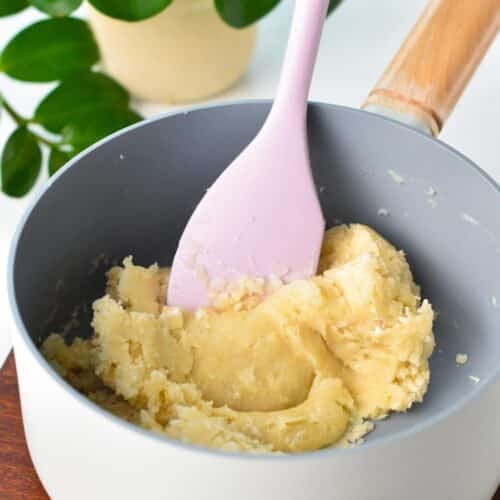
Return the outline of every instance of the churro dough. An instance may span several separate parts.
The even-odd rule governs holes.
[[[109,271],[106,295],[94,303],[94,337],[89,341],[77,339],[68,346],[61,335],[53,334],[44,343],[42,349],[48,360],[76,387],[97,403],[115,414],[168,437],[223,450],[262,452],[300,452],[340,444],[357,443],[372,427],[372,420],[383,418],[392,411],[404,412],[424,397],[429,381],[428,359],[434,347],[432,306],[426,300],[422,302],[404,255],[371,229],[361,225],[341,225],[326,232],[317,276],[285,285],[249,279],[214,299],[213,307],[191,313],[163,305],[169,272],[154,265],[148,268],[134,265],[131,258]]]

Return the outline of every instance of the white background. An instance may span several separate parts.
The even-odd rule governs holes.
[[[311,99],[358,107],[403,40],[425,4],[425,0],[346,0],[326,23],[311,92]],[[474,161],[498,181],[500,180],[499,124],[500,108],[500,41],[497,37],[446,125],[440,139],[455,147]],[[292,0],[285,0],[261,23],[256,52],[247,75],[231,90],[214,100],[272,97],[277,81],[281,61],[284,51],[292,8]],[[10,348],[9,332],[10,315],[6,291],[6,270],[8,247],[17,222],[29,202],[30,197],[20,200],[10,199],[0,193],[0,367]],[[0,91],[20,113],[29,115],[43,93],[50,89],[52,85],[36,85],[14,82],[0,75]],[[0,49],[23,26],[41,16],[31,10],[16,16],[0,19]],[[0,144],[4,143],[14,126],[3,112],[0,121]],[[168,110],[165,106],[137,103],[137,107],[146,117]],[[44,184],[45,175],[39,180],[38,187]]]

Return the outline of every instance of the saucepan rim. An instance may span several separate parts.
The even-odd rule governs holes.
[[[326,459],[360,453],[372,448],[382,446],[414,435],[435,425],[454,414],[481,394],[500,377],[500,364],[478,383],[471,392],[457,399],[454,403],[433,416],[407,429],[402,429],[390,435],[379,438],[372,442],[368,439],[363,445],[346,448],[338,448],[334,447],[313,451],[293,454],[273,455],[230,452],[208,448],[198,445],[183,442],[162,436],[131,423],[106,411],[80,393],[60,376],[50,365],[33,342],[22,320],[15,296],[14,275],[14,265],[20,236],[35,207],[52,185],[71,168],[79,162],[81,158],[98,149],[104,144],[135,129],[176,115],[192,113],[213,108],[232,107],[253,104],[271,104],[271,100],[266,99],[239,100],[192,107],[178,111],[164,113],[132,125],[112,134],[86,149],[73,158],[51,178],[33,199],[18,225],[11,244],[8,262],[8,296],[16,327],[22,340],[33,358],[41,367],[54,383],[63,388],[70,396],[90,410],[101,416],[109,423],[127,432],[132,432],[154,442],[176,447],[181,451],[189,451],[204,454],[241,460],[280,461],[311,459]],[[345,112],[368,114],[376,120],[382,120],[396,127],[404,127],[411,133],[420,135],[463,160],[462,164],[484,178],[500,195],[500,185],[490,176],[469,159],[455,149],[439,140],[390,118],[373,114],[359,109],[318,101],[309,101],[312,106],[323,106],[340,109]]]

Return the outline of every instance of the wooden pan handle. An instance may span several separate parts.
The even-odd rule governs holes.
[[[499,29],[500,21],[500,0],[430,0],[426,8],[400,49],[368,96],[363,108],[397,117],[408,123],[417,124],[434,135],[438,134],[474,71]]]

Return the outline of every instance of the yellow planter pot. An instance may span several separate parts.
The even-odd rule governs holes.
[[[176,103],[198,100],[222,91],[235,82],[244,72],[250,60],[255,43],[256,26],[240,30],[229,27],[220,19],[210,0],[175,0],[170,6],[154,17],[138,22],[126,22],[107,17],[87,4],[89,21],[93,29],[100,48],[103,64],[107,72],[119,81],[134,95],[141,98],[168,103]]]

